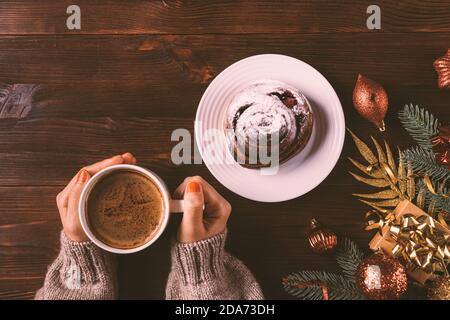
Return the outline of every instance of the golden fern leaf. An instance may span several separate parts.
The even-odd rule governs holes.
[[[425,203],[425,198],[426,190],[423,186],[419,191],[416,200],[416,204],[419,208],[424,209]]]
[[[378,169],[374,167],[371,171],[368,171],[366,166],[365,166],[359,162],[349,157],[348,156],[348,160],[356,167],[361,171],[370,176],[373,178],[382,178],[384,177],[381,171],[381,170]]]
[[[401,193],[404,194],[407,188],[406,178],[406,170],[404,162],[404,158],[403,154],[399,149],[399,156],[398,175],[398,180],[399,188]]]
[[[409,198],[409,200],[413,200],[415,197],[415,179],[414,179],[412,167],[409,165],[408,164],[407,173],[407,194]]]
[[[387,140],[384,140],[385,150],[386,148],[387,162],[388,164],[392,170],[395,176],[397,176],[397,168],[396,163],[395,161],[390,147],[386,141]]]
[[[387,189],[379,192],[368,194],[352,194],[355,196],[363,198],[372,199],[393,199],[398,197],[399,195],[398,193],[391,189]]]
[[[436,208],[436,200],[434,197],[430,202],[428,206],[428,214],[432,216],[433,216]]]
[[[351,172],[350,173],[356,180],[369,185],[372,186],[382,188],[380,187],[385,187],[390,186],[390,182],[386,180],[382,179],[375,179],[365,178]]]
[[[371,138],[376,149],[377,150],[378,160],[380,163],[382,162],[386,163],[387,161],[386,155],[385,154],[382,148],[376,139],[372,136],[371,137]]]
[[[383,208],[384,207],[395,207],[399,204],[400,200],[399,198],[395,198],[395,199],[384,200],[380,201],[369,201],[360,199],[360,201],[362,201],[367,204],[373,207],[375,207],[374,206]]]
[[[361,140],[350,130],[347,128],[353,139],[356,146],[360,153],[363,157],[369,164],[373,164],[377,163],[378,160],[368,146]]]

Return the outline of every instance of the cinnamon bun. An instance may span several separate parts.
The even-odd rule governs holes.
[[[248,168],[258,168],[270,166],[261,159],[261,152],[271,152],[275,136],[278,142],[279,164],[283,163],[304,149],[311,135],[313,124],[313,115],[311,107],[306,97],[297,89],[283,82],[271,80],[264,80],[253,84],[238,93],[232,101],[227,110],[225,124],[229,147],[235,160],[241,165]]]

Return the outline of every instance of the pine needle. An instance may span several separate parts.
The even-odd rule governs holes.
[[[435,159],[435,155],[433,151],[429,149],[425,149],[418,147],[413,147],[408,149],[403,152],[406,161],[411,167],[413,171],[417,174],[428,175],[431,180],[441,180],[445,179],[450,178],[450,170],[445,166],[438,164]]]
[[[329,300],[359,300],[364,299],[358,290],[355,283],[347,280],[344,276],[324,271],[313,271],[305,270],[289,274],[283,281],[284,288],[287,292],[295,297],[305,300],[324,300],[322,286],[327,286]]]
[[[364,254],[355,243],[350,239],[345,237],[340,240],[336,255],[336,260],[339,265],[342,269],[345,276],[349,281],[355,282],[355,276],[357,268],[359,264],[364,258]]]
[[[399,113],[399,118],[403,126],[410,134],[420,147],[427,149],[431,149],[432,145],[430,141],[431,137],[437,134],[438,130],[439,122],[433,115],[423,108],[410,104],[405,106]]]
[[[309,300],[324,300],[323,288],[327,288],[329,300],[360,300],[365,298],[359,291],[356,284],[355,276],[357,268],[364,257],[363,253],[353,241],[348,238],[344,237],[339,242],[336,254],[336,260],[343,271],[343,275],[324,271],[310,270],[305,270],[293,273],[283,279],[283,287],[288,293],[300,299]]]
[[[421,190],[425,196],[424,207],[428,207],[428,211],[433,218],[436,218],[436,214],[442,211],[450,212],[450,197],[446,197],[437,194],[433,194],[427,187],[421,178],[417,183],[416,190]],[[443,188],[440,193],[446,194],[450,191],[448,188]],[[437,190],[439,187],[438,183],[433,183],[433,187]]]

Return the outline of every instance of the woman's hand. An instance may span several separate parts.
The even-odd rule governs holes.
[[[231,206],[228,201],[223,198],[216,190],[200,176],[186,178],[182,184],[177,189],[174,193],[174,198],[184,198],[184,213],[178,234],[178,241],[185,243],[189,243],[210,238],[220,233],[225,230],[228,219],[231,213]]]
[[[81,192],[84,186],[91,176],[103,169],[110,166],[120,164],[136,164],[136,158],[130,153],[124,153],[126,154],[116,156],[88,166],[83,168],[76,174],[65,188],[57,195],[56,200],[62,223],[65,234],[70,240],[78,242],[89,240],[88,239],[80,223],[78,209],[78,204]]]

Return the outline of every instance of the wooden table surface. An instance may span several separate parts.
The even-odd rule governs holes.
[[[348,127],[366,139],[372,134],[405,148],[412,142],[399,125],[396,113],[405,103],[424,105],[444,121],[450,114],[450,93],[438,89],[432,62],[450,47],[450,1],[380,1],[382,31],[366,29],[366,8],[372,1],[282,1],[274,0],[226,1],[222,0],[194,1],[96,1],[24,0],[26,1],[0,1],[0,298],[31,298],[42,284],[47,266],[58,253],[61,224],[55,202],[56,195],[80,167],[115,154],[130,151],[136,155],[141,165],[155,170],[165,179],[172,190],[188,175],[202,175],[233,204],[233,213],[229,223],[228,250],[245,262],[258,279],[267,298],[290,298],[281,287],[281,278],[290,272],[302,269],[336,270],[333,257],[315,255],[309,251],[305,238],[309,217],[316,217],[340,234],[353,238],[364,249],[371,236],[363,230],[366,207],[351,196],[352,192],[363,192],[366,188],[350,178],[347,157],[358,155],[347,135],[341,159],[327,179],[307,195],[282,203],[268,204],[251,201],[232,193],[215,180],[204,165],[175,166],[170,159],[170,152],[175,143],[170,141],[170,133],[177,128],[188,128],[193,134],[193,122],[198,103],[209,82],[228,65],[247,56],[264,53],[281,53],[298,58],[314,66],[331,82],[342,102]],[[180,219],[173,219],[163,238],[150,248],[137,254],[120,257],[120,298],[162,298],[169,269],[169,245]],[[351,100],[353,87],[359,72],[381,83],[389,93],[390,107],[386,120],[388,130],[382,135],[354,111]],[[66,30],[66,7],[74,2],[81,7],[81,30]]]

